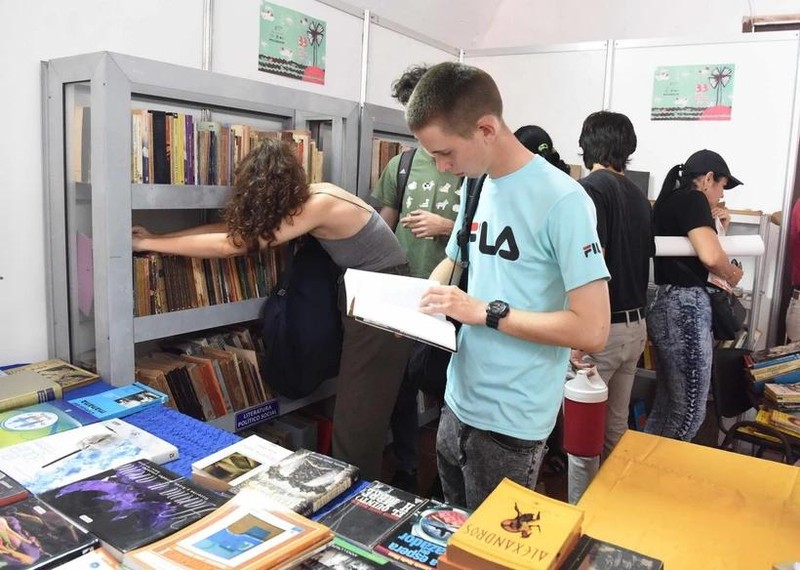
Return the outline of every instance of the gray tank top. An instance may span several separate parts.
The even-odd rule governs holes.
[[[407,263],[407,258],[394,234],[377,212],[373,210],[367,223],[355,234],[349,238],[337,239],[329,239],[317,238],[319,242],[328,253],[333,261],[342,269],[351,268],[369,271],[380,271],[402,265]],[[363,208],[359,205],[351,202],[354,207]],[[327,195],[342,199],[332,194]]]

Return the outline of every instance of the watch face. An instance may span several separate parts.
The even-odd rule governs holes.
[[[508,312],[509,308],[508,304],[502,301],[497,300],[491,302],[488,307],[488,313],[500,317],[504,316]]]

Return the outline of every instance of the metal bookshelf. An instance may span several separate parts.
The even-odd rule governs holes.
[[[182,334],[257,319],[263,298],[137,318],[133,318],[132,221],[154,219],[154,227],[166,220],[177,226],[198,222],[220,210],[230,197],[231,187],[160,184],[135,184],[131,182],[131,110],[139,108],[175,109],[200,116],[209,113],[217,120],[262,125],[266,123],[278,129],[308,128],[325,154],[325,179],[346,188],[356,188],[359,110],[359,103],[246,79],[109,52],[101,52],[46,61],[42,64],[43,106],[45,121],[45,185],[48,193],[47,226],[49,354],[72,362],[94,364],[102,378],[116,387],[133,381],[136,344]],[[316,399],[334,394],[335,380],[330,381],[314,395]],[[213,421],[228,429],[236,423],[236,413]],[[282,401],[281,414],[303,405],[308,402]],[[77,109],[90,109],[90,127],[79,119]],[[87,259],[86,238],[91,239]]]

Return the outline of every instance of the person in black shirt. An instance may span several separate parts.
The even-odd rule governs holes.
[[[601,111],[590,114],[584,121],[579,139],[585,166],[592,172],[579,181],[595,204],[597,215],[597,231],[610,274],[609,291],[611,310],[611,322],[608,340],[603,350],[589,355],[573,350],[572,363],[579,368],[594,364],[608,389],[603,457],[607,456],[627,429],[629,402],[637,365],[646,340],[645,311],[650,262],[654,247],[651,225],[651,207],[646,195],[624,175],[624,170],[637,144],[635,130],[628,117],[619,113]],[[569,496],[570,503],[576,503],[599,467],[600,457],[586,458],[569,455]]]
[[[656,351],[657,384],[655,401],[645,426],[645,432],[686,441],[693,439],[704,419],[710,383],[713,341],[710,298],[706,289],[710,272],[735,287],[742,277],[742,269],[729,260],[719,242],[714,216],[725,189],[731,189],[742,183],[731,174],[725,160],[718,153],[708,150],[700,150],[691,155],[683,165],[676,165],[668,173],[654,207],[654,235],[659,236],[686,236],[698,255],[694,257],[655,257],[654,274],[658,290],[647,317],[648,334]]]

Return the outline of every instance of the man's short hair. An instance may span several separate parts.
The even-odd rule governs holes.
[[[464,137],[469,137],[474,131],[479,118],[486,115],[495,115],[502,120],[502,100],[496,84],[489,74],[478,68],[455,62],[444,62],[431,67],[420,80],[413,92],[406,108],[406,119],[410,130],[416,131],[429,125],[434,122],[438,122],[446,132],[453,132]]]
[[[607,111],[601,111],[590,114],[584,121],[579,138],[579,145],[583,152],[583,161],[585,166],[590,169],[597,164],[622,172],[628,163],[630,155],[636,150],[637,140],[633,125],[628,117],[624,114]]]

